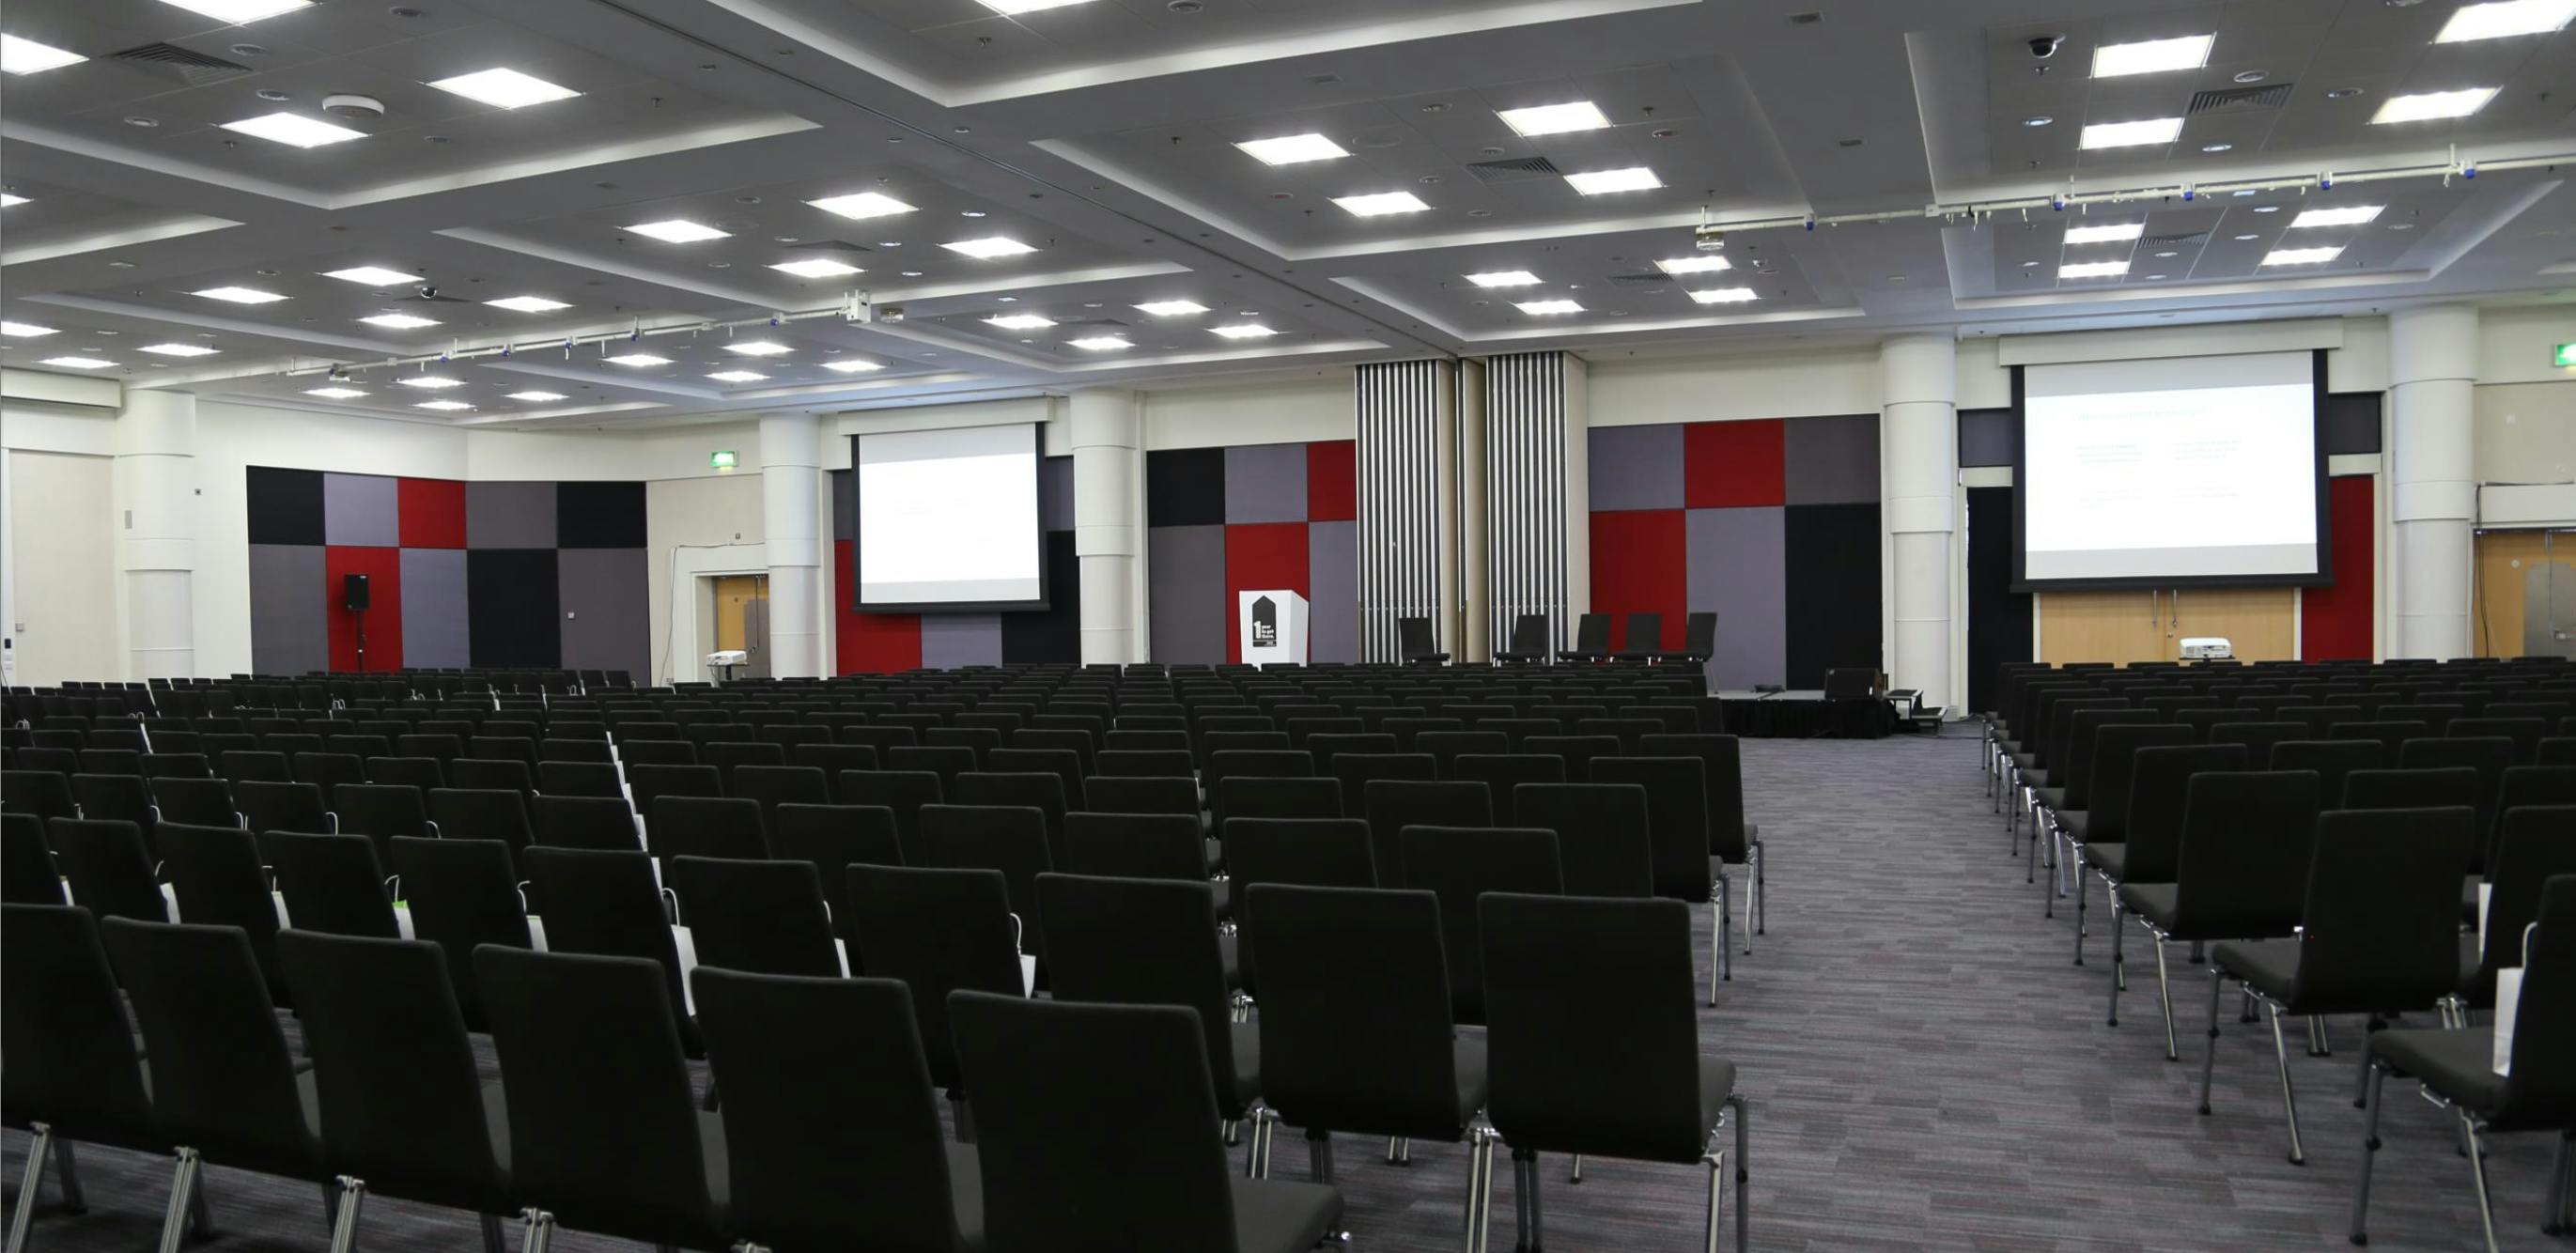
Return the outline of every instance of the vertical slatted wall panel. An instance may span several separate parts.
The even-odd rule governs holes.
[[[1499,649],[1509,645],[1513,625],[1521,614],[1545,614],[1551,626],[1550,651],[1569,644],[1566,533],[1567,501],[1567,384],[1565,355],[1559,351],[1492,356],[1486,366],[1486,496],[1489,511],[1487,553],[1491,637]]]
[[[1360,656],[1365,663],[1398,660],[1397,619],[1436,615],[1439,602],[1438,539],[1438,432],[1444,373],[1440,361],[1420,361],[1360,364],[1355,370],[1356,466]]]

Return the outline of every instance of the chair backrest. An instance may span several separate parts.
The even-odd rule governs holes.
[[[1517,616],[1509,638],[1507,653],[1516,658],[1536,659],[1545,657],[1549,650],[1548,618],[1543,614],[1522,614]]]
[[[150,780],[150,788],[163,821],[216,826],[241,826],[245,819],[236,808],[229,782],[219,778],[161,777]]]
[[[229,781],[238,784],[255,781],[270,782],[289,782],[293,777],[285,753],[263,749],[230,749],[220,753],[216,760],[218,772]]]
[[[290,754],[291,772],[296,781],[317,786],[327,798],[341,785],[365,782],[363,760],[357,754],[320,751],[297,751]]]
[[[2150,747],[2191,745],[2195,741],[2190,727],[2164,721],[2160,723],[2121,723],[2102,727],[2095,735],[2085,837],[2093,842],[2118,842],[2125,839],[2138,749]]]
[[[2525,807],[2576,805],[2576,766],[2533,766],[2509,767],[2500,778],[2492,808],[2486,816],[2486,826],[2481,833],[2482,842],[2490,846],[2499,835],[2503,818],[2516,809]]]
[[[1409,887],[1431,891],[1439,900],[1453,1017],[1459,1023],[1484,1024],[1486,1008],[1478,927],[1478,902],[1487,893],[1558,894],[1564,889],[1555,833],[1544,828],[1463,828],[1419,825],[1406,827],[1401,834]]]
[[[408,786],[425,791],[445,786],[445,766],[439,758],[422,756],[412,757],[377,756],[363,760],[367,783]]]
[[[67,779],[75,802],[84,818],[122,820],[148,827],[154,820],[153,807],[146,781],[138,774],[75,773]]]
[[[1429,656],[1438,651],[1431,621],[1425,617],[1403,617],[1398,619],[1399,655],[1401,660],[1411,661]]]
[[[1264,1101],[1293,1126],[1451,1142],[1463,1133],[1470,1110],[1461,1110],[1439,901],[1431,892],[1257,884],[1245,890],[1245,931],[1257,937],[1261,954],[1260,1004],[1261,1070]]]
[[[1237,818],[1342,817],[1345,802],[1339,780],[1329,777],[1258,776],[1217,776],[1210,785],[1211,814],[1221,835],[1224,822]]]
[[[869,1246],[905,1250],[951,1250],[960,1244],[946,1146],[909,990],[900,980],[795,977],[700,966],[692,978],[713,1081],[721,1091],[729,1184],[726,1214],[729,1234],[768,1248],[841,1247],[862,1231]]]
[[[1182,774],[1167,776],[1093,776],[1085,780],[1086,808],[1090,812],[1178,815],[1196,816],[1201,809],[1196,782],[1187,772],[1186,754],[1180,754]],[[1103,753],[1103,762],[1115,754]]]
[[[1491,827],[1493,806],[1486,786],[1475,782],[1378,779],[1368,782],[1362,796],[1379,886],[1398,887],[1407,884],[1400,833],[1405,826],[1432,825],[1459,827]]]
[[[2382,768],[2385,763],[2385,747],[2373,740],[2339,740],[2293,739],[2274,744],[2265,767],[2272,770],[2310,770],[2319,774],[2321,794],[2329,808],[2341,808],[2347,778],[2355,771]]]
[[[0,813],[0,903],[46,905],[62,905],[66,899],[60,873],[44,835],[44,821],[31,813]]]
[[[1654,895],[1654,872],[1647,791],[1637,784],[1524,783],[1513,788],[1515,825],[1550,830],[1556,834],[1564,891],[1569,895],[1624,897]]]
[[[899,834],[907,841],[907,860],[913,859],[909,845],[919,831],[919,813],[924,806],[944,803],[948,790],[938,773],[924,770],[889,769],[873,771],[844,770],[835,781],[835,794],[839,803],[873,805],[887,808],[894,814]]]
[[[139,764],[146,779],[180,778],[185,779],[209,779],[215,777],[210,761],[202,752],[166,752],[143,755]]]
[[[2299,926],[2302,888],[2308,873],[2322,800],[2319,777],[2308,771],[2214,771],[2193,775],[2188,786],[2176,868],[2176,925],[2195,938],[2287,936]]]
[[[866,976],[898,980],[907,986],[933,1082],[949,1090],[959,1088],[957,1058],[948,1023],[948,993],[967,988],[1013,996],[1024,995],[1006,885],[1001,874],[993,870],[865,866],[857,864],[844,871],[852,906],[853,961]]]
[[[536,779],[540,791],[548,795],[563,796],[623,798],[625,794],[617,766],[611,762],[549,760],[538,763]]]
[[[770,853],[773,860],[805,862],[816,867],[824,897],[831,910],[837,932],[846,939],[850,933],[844,869],[851,865],[902,865],[903,851],[892,811],[879,805],[819,805],[788,803],[778,807],[769,832]]]
[[[1487,789],[1496,822],[1500,825],[1515,825],[1515,789],[1519,784],[1562,785],[1565,781],[1564,760],[1550,755],[1498,752],[1460,754],[1449,764],[1449,776],[1456,781],[1482,783]]]
[[[532,841],[534,845],[614,851],[641,851],[633,809],[620,797],[565,796],[540,793],[531,801]]]
[[[1662,646],[1662,614],[1657,611],[1637,611],[1626,614],[1620,651],[1624,653],[1646,653],[1660,650]]]
[[[1108,813],[1084,812],[1067,816],[1063,856],[1056,868],[1068,874],[1204,882],[1208,875],[1200,822],[1194,814]]]
[[[363,1177],[373,1192],[492,1214],[512,1207],[504,1171],[496,1159],[468,1026],[454,994],[448,949],[437,943],[335,936],[298,929],[279,937],[279,961],[297,999],[305,1046],[312,1058],[324,1143],[333,1169]]]
[[[1587,735],[1532,735],[1523,740],[1519,750],[1525,753],[1554,755],[1564,759],[1566,780],[1577,783],[1594,782],[1591,776],[1592,763],[1602,759],[1619,756],[1625,749],[1616,737]]]
[[[1222,1145],[1200,1026],[1189,1011],[1168,1005],[1109,1005],[1038,1001],[961,991],[952,997],[959,1056],[970,1085],[981,1165],[987,1246],[995,1253],[1081,1248],[1186,1249],[1230,1253],[1237,1248],[1233,1188]]]
[[[828,778],[820,768],[802,765],[741,764],[735,767],[731,774],[729,793],[735,797],[752,799],[759,804],[765,816],[773,818],[778,807],[783,804],[829,804],[832,800]]]
[[[1611,620],[1607,613],[1585,613],[1579,615],[1575,643],[1571,651],[1579,655],[1594,656],[1607,653],[1611,646]]]
[[[2387,762],[2397,761],[2405,742],[2410,740],[2430,736],[2433,732],[2429,725],[2421,721],[2406,719],[2390,720],[2367,720],[2330,724],[2326,736],[2332,739],[2373,739],[2382,744]]]
[[[48,823],[47,838],[73,902],[103,917],[126,917],[158,922],[168,921],[168,912],[140,826],[126,820],[55,818]]]
[[[277,961],[275,938],[281,930],[256,836],[239,828],[164,823],[155,834],[158,849],[181,919],[194,924],[241,927],[273,993],[287,992]]]
[[[1054,868],[1043,814],[1034,808],[987,806],[937,805],[923,807],[917,856],[907,856],[907,863],[933,867],[989,869],[1001,872],[1007,884],[1012,912],[1020,916],[1022,949],[1045,961],[1044,929],[1035,902],[1035,877]]]
[[[759,803],[746,798],[665,794],[655,799],[647,816],[648,848],[664,866],[676,855],[760,860],[767,857],[765,824]]]
[[[679,903],[682,922],[690,928],[699,963],[736,970],[818,977],[838,977],[842,972],[816,866],[811,862],[721,859],[679,855],[668,863],[667,881]]]
[[[2154,725],[2163,723],[2163,717],[2150,710],[2122,706],[2077,710],[2064,726],[2064,751],[2058,759],[2062,763],[2063,774],[2052,773],[2051,781],[2063,787],[2063,805],[2064,809],[2089,811],[2092,806],[2093,777],[2100,734],[2111,725]]]
[[[1695,1162],[1705,1150],[1707,1097],[1702,1084],[1688,905],[1674,900],[1585,898],[1493,893],[1481,899],[1479,929],[1486,990],[1492,1120],[1514,1147],[1658,1161]]]
[[[650,959],[553,951],[542,953],[485,945],[473,955],[492,1021],[510,1121],[511,1185],[518,1196],[553,1213],[564,1226],[608,1235],[701,1248],[726,1247],[710,1194],[700,1129],[667,977]],[[535,850],[535,856],[580,856],[555,850]]]
[[[2196,743],[2187,745],[2141,747],[2135,755],[2125,834],[2123,880],[2144,884],[2174,881],[2190,780],[2201,771],[2243,771],[2249,759],[2245,745]]]
[[[432,835],[423,792],[411,786],[352,783],[339,785],[331,795],[341,832],[367,836],[376,842],[380,861],[390,864],[390,839],[398,836],[419,837]]]
[[[1097,755],[1096,762],[1097,777],[1189,777],[1196,772],[1196,760],[1186,747],[1154,749],[1108,749]],[[1117,734],[1145,734],[1141,733],[1112,733]]]
[[[1666,733],[1641,736],[1636,752],[1643,757],[1694,757],[1701,763],[1709,853],[1739,865],[1748,858],[1749,846],[1743,794],[1740,746],[1736,736],[1717,733]],[[1617,782],[1615,778],[1595,782]]]
[[[1212,888],[1204,882],[1096,877],[1051,873],[1039,876],[1037,896],[1048,927],[1051,992],[1058,1001],[1180,1005],[1196,1011],[1206,1046],[1218,1107],[1224,1118],[1244,1118],[1252,1092],[1245,1087],[1252,1077],[1238,1074],[1222,953],[1219,947]]]
[[[2576,874],[2554,877],[2543,886],[2536,928],[2531,937],[2511,1050],[2509,1073],[2497,1115],[2509,1125],[2564,1126],[2576,1118]]]
[[[257,833],[260,856],[274,871],[277,890],[284,898],[290,924],[296,928],[377,938],[398,938],[399,932],[387,890],[387,870],[373,841],[360,835],[322,835],[273,831]]]
[[[531,766],[527,762],[510,759],[460,757],[448,763],[447,771],[450,785],[462,789],[510,789],[529,795],[539,790]]]
[[[1657,894],[1687,901],[1711,900],[1712,877],[1709,859],[1714,851],[1708,824],[1708,807],[1704,796],[1706,765],[1700,756],[1606,757],[1593,762],[1590,782],[1604,784],[1634,783],[1646,790]]]
[[[648,837],[652,834],[656,802],[663,796],[708,798],[724,796],[721,772],[711,765],[641,764],[629,761],[624,772],[630,798],[637,812],[646,818]]]
[[[1422,753],[1378,753],[1342,752],[1331,757],[1331,772],[1340,785],[1344,803],[1344,816],[1365,817],[1368,786],[1379,781],[1431,782],[1435,780],[1436,766],[1430,755]]]
[[[532,842],[533,833],[527,798],[515,790],[438,788],[426,792],[428,816],[445,838],[499,841],[515,853]]]
[[[197,1148],[210,1162],[299,1179],[324,1179],[321,1145],[307,1120],[292,1057],[249,942],[238,928],[144,922],[111,917],[101,924],[102,937],[122,985],[130,995],[149,1061],[153,1118],[172,1142]]]
[[[472,1030],[487,1030],[480,993],[473,981],[472,950],[485,943],[525,949],[533,946],[526,908],[516,883],[511,849],[497,840],[399,837],[392,841],[393,866],[401,878],[415,938],[436,943],[446,954],[445,966],[457,1005]]]
[[[1713,611],[1691,612],[1686,616],[1683,653],[1692,658],[1706,659],[1714,655],[1719,614]]]
[[[530,848],[520,869],[535,889],[549,952],[644,958],[662,967],[666,1002],[677,1014],[685,1008],[676,943],[648,857],[644,853],[539,847]],[[493,989],[483,982],[483,967],[478,963],[476,972],[487,1015],[493,1012]],[[684,1021],[679,1026],[680,1040],[694,1051],[695,1039]]]
[[[248,829],[257,832],[281,831],[308,834],[334,833],[335,829],[321,788],[311,782],[235,781],[232,795]]]
[[[11,1120],[44,1121],[68,1138],[148,1149],[170,1146],[155,1128],[125,1003],[101,940],[96,916],[88,909],[60,904],[0,904],[0,1051],[8,1060],[0,1070],[0,1103]]]
[[[2489,859],[2486,885],[2488,892],[2477,981],[2480,1002],[2491,996],[2495,970],[2520,964],[2522,929],[2537,918],[2544,884],[2558,875],[2576,875],[2576,805],[2528,805],[2505,812]]]

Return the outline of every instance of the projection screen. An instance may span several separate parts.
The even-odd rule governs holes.
[[[1041,430],[1036,423],[854,435],[852,454],[857,531],[854,555],[857,609],[865,611],[940,611],[1041,609],[1047,607],[1038,489]]]

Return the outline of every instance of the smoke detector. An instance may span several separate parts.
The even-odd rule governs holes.
[[[386,112],[384,104],[374,97],[355,94],[331,94],[322,99],[321,106],[324,111],[336,116],[348,118],[381,118]]]

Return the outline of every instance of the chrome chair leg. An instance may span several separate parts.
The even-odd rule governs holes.
[[[1730,1094],[1727,1103],[1731,1106],[1735,1125],[1734,1177],[1735,1187],[1737,1246],[1739,1253],[1749,1253],[1749,1200],[1747,1194],[1749,1178],[1749,1102],[1740,1094]]]
[[[1721,1235],[1724,1216],[1724,1177],[1727,1167],[1725,1149],[1715,1149],[1704,1155],[1703,1162],[1709,1167],[1708,1212],[1705,1248],[1707,1253],[1718,1253],[1721,1246]]]
[[[501,1220],[497,1215],[483,1214],[478,1216],[483,1245],[484,1253],[506,1253],[506,1247],[502,1231]]]
[[[1571,1157],[1571,1168],[1568,1182],[1572,1185],[1579,1185],[1583,1183],[1583,1155],[1574,1153]]]
[[[527,1226],[521,1253],[548,1253],[555,1224],[554,1217],[550,1212],[531,1207],[522,1212]]]
[[[1310,1182],[1329,1184],[1333,1182],[1334,1165],[1329,1133],[1317,1130],[1308,1130],[1307,1135],[1310,1153]]]
[[[364,1180],[343,1174],[337,1178],[338,1194],[329,1253],[355,1253],[358,1225],[365,1192]]]
[[[182,1146],[177,1149],[173,1181],[159,1247],[161,1253],[178,1253],[194,1207],[195,1189],[200,1168],[198,1151],[190,1147]]]
[[[2087,935],[2087,906],[2088,894],[2080,846],[2075,855],[2076,866],[2074,888],[2074,904],[2075,912],[2073,965],[2080,967],[2084,964],[2084,948]]]
[[[1490,1201],[1493,1146],[1498,1137],[1490,1127],[1479,1124],[1469,1129],[1470,1175],[1466,1220],[1468,1253],[1486,1253],[1490,1221]]]
[[[2153,935],[2153,941],[2156,957],[2159,996],[2165,1032],[2168,1062],[2179,1060],[2173,1020],[2171,996],[2166,955],[2166,938],[2161,935]]]
[[[2363,1142],[2348,1235],[2349,1241],[2356,1245],[2367,1245],[2366,1216],[2374,1158],[2380,1147],[2378,1128],[2385,1071],[2375,1066],[2365,1066],[2368,1078],[2364,1099],[2366,1112]]]
[[[2356,1056],[2356,1084],[2353,1107],[2359,1109],[2365,1107],[2370,1070],[2369,1044],[2371,1036],[2385,1027],[2383,1021],[2374,1015],[2366,1019],[2364,1036]]]
[[[1220,1125],[1222,1142],[1229,1147],[1233,1147],[1241,1143],[1239,1133],[1239,1121],[1232,1119],[1222,1119]]]
[[[73,1142],[67,1138],[56,1138],[53,1143],[53,1154],[59,1194],[64,1212],[73,1215],[85,1214],[87,1210],[84,1190],[80,1184]]]
[[[23,1253],[32,1221],[32,1212],[38,1198],[49,1158],[53,1134],[49,1123],[34,1122],[30,1124],[33,1137],[19,1190],[17,1207],[10,1219],[6,1245],[6,1253]]]
[[[1750,843],[1754,875],[1751,908],[1755,934],[1767,934],[1767,862],[1765,846],[1758,837]],[[1749,938],[1746,945],[1746,953],[1752,952]]]
[[[1401,1166],[1410,1164],[1410,1146],[1408,1137],[1389,1137],[1384,1161],[1389,1165]]]
[[[2550,1186],[2544,1206],[2543,1234],[2553,1236],[2564,1234],[2567,1230],[2571,1168],[2576,1168],[2576,1131],[2566,1131],[2561,1133],[2552,1166]]]
[[[2268,1006],[2290,1139],[2289,1161],[2293,1164],[2304,1165],[2304,1156],[2300,1138],[2294,1091],[2288,1063],[2286,1043],[2281,1021],[2283,1010],[2277,1004]]]
[[[2115,891],[2110,893],[2112,913],[2111,930],[2112,951],[2110,965],[2108,1012],[2107,1025],[2114,1027],[2118,1026],[2118,1010],[2119,994],[2122,989],[2123,943],[2122,909]]]
[[[2198,1106],[2196,1111],[2204,1117],[2211,1113],[2210,1097],[2215,1053],[2220,1034],[2218,1023],[2219,1009],[2223,991],[2224,974],[2214,966],[2211,972],[2212,983]]]
[[[2459,1116],[2463,1133],[2466,1140],[2486,1249],[2491,1253],[2497,1253],[2499,1247],[2496,1240],[2491,1198],[2483,1149],[2475,1120],[2465,1111],[2460,1111]]]
[[[2312,1057],[2330,1057],[2332,1053],[2325,1020],[2322,1015],[2311,1015],[2306,1018],[2308,1037],[2308,1055]]]

